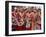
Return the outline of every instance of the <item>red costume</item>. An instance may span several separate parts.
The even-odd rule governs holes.
[[[25,27],[27,26],[22,26],[12,25],[12,31],[16,30],[20,30],[18,31],[23,30],[31,30],[32,27],[31,26],[28,28]]]

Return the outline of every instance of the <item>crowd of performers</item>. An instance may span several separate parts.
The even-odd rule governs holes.
[[[15,30],[19,31],[20,29],[20,31],[25,30],[40,30],[41,28],[41,9],[36,7],[32,7],[28,6],[29,7],[23,6],[12,6],[12,31],[17,31]]]

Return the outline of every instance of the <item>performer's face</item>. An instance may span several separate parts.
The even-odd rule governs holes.
[[[31,18],[35,18],[37,16],[37,12],[31,12],[30,15]]]

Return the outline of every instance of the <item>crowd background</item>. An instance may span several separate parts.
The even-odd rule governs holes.
[[[11,9],[12,13],[12,31],[14,31],[18,30],[16,31],[21,30],[40,30],[41,28],[41,8],[40,7],[38,8],[33,6],[29,7],[31,6],[12,6],[12,11]]]

